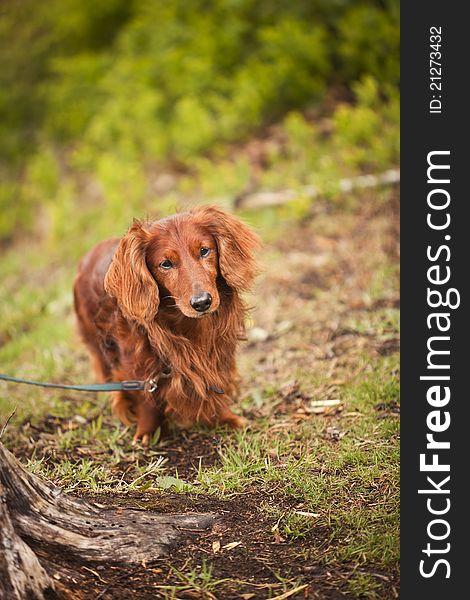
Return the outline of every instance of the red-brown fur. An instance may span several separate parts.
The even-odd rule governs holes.
[[[239,292],[249,290],[256,270],[253,254],[259,242],[258,237],[240,220],[214,207],[199,207],[183,213],[148,223],[135,221],[123,239],[102,241],[82,259],[74,287],[75,308],[82,336],[91,354],[95,371],[100,381],[149,380],[170,366],[171,376],[160,380],[156,392],[116,392],[113,398],[114,411],[124,423],[138,422],[134,439],[148,443],[153,433],[167,417],[185,427],[197,422],[212,426],[221,422],[237,428],[243,421],[230,410],[229,404],[237,389],[235,354],[237,343],[243,335],[246,309]],[[205,291],[212,295],[212,305],[203,317],[190,305],[192,295]],[[172,268],[164,269],[161,265],[166,259],[172,262]],[[211,251],[207,257],[201,257],[201,247]],[[212,388],[223,390],[223,394],[217,394]]]

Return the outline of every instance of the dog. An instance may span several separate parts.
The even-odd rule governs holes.
[[[186,212],[149,222],[135,220],[124,237],[101,242],[81,259],[74,285],[74,303],[80,333],[90,353],[95,373],[100,381],[153,380],[158,386],[156,390],[113,392],[112,409],[124,424],[137,423],[133,442],[148,445],[155,431],[169,421],[186,428],[196,423],[211,427],[221,423],[237,429],[245,421],[231,411],[230,404],[238,389],[235,355],[238,342],[244,338],[244,324],[247,308],[240,293],[249,291],[257,271],[254,254],[260,243],[259,237],[241,220],[213,206],[200,206]]]

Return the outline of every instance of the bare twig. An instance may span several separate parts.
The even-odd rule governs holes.
[[[303,590],[308,587],[308,584],[303,584],[305,585],[302,585],[273,598],[273,600],[284,600],[289,597]]]
[[[13,411],[7,419],[1,430],[0,435],[0,439],[2,438],[7,427],[10,421],[16,413],[17,407],[15,407]]]

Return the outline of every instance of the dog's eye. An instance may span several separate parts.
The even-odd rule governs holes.
[[[164,269],[167,270],[172,268],[173,267],[173,263],[170,260],[166,259],[167,260],[162,261],[159,266]]]
[[[207,257],[210,253],[211,250],[209,248],[203,247],[200,251],[200,256],[203,258]]]

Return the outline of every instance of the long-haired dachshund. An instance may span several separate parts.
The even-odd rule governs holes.
[[[167,418],[185,427],[197,422],[210,426],[223,423],[238,428],[243,420],[231,411],[229,404],[237,389],[235,354],[237,343],[243,336],[246,308],[239,293],[249,289],[256,271],[253,254],[260,239],[240,220],[214,207],[196,207],[187,212],[147,223],[135,221],[124,238],[102,241],[81,260],[74,287],[75,308],[81,334],[90,352],[99,381],[144,380],[158,380],[158,388],[153,391],[114,392],[112,405],[114,410],[123,423],[137,422],[134,440],[148,444],[154,432]]]

